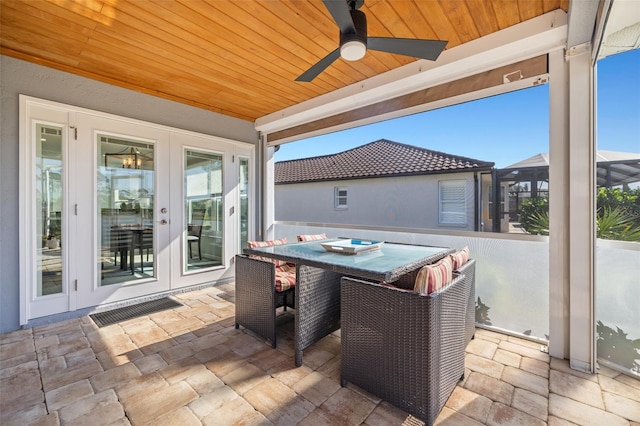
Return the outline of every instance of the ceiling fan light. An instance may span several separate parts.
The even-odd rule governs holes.
[[[340,54],[343,59],[350,61],[355,61],[359,60],[365,56],[366,50],[366,46],[362,41],[358,40],[354,40],[343,43],[340,49]]]

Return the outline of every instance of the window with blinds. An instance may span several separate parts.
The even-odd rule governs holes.
[[[345,187],[334,187],[334,205],[335,209],[347,209],[347,188]]]
[[[466,180],[446,180],[444,181],[439,181],[439,224],[453,226],[467,226],[466,187]]]

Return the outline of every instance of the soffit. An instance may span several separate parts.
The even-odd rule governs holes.
[[[612,2],[611,9],[607,17],[604,33],[601,44],[598,51],[598,59],[611,55],[624,52],[630,50],[640,48],[640,2],[634,1],[621,1],[617,0]]]

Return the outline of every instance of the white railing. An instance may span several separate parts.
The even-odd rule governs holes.
[[[276,238],[287,237],[292,243],[298,234],[313,234],[325,232],[329,238],[347,237],[460,248],[468,245],[473,258],[477,259],[476,270],[476,321],[479,326],[497,329],[504,332],[528,336],[535,339],[548,340],[549,326],[549,237],[514,234],[445,231],[420,229],[291,222],[276,222],[274,230]],[[597,240],[596,265],[596,312],[598,339],[598,356],[601,363],[625,372],[640,376],[640,351],[636,348],[640,332],[640,243]]]
[[[596,328],[598,343],[598,356],[600,362],[609,366],[631,372],[640,378],[640,351],[638,343],[640,339],[640,243],[603,240],[597,240],[596,247],[596,318],[598,322]]]
[[[469,246],[472,257],[476,259],[476,318],[480,326],[488,326],[512,333],[548,341],[549,325],[549,244],[548,237],[525,235],[471,232],[461,232],[403,228],[399,228],[291,222],[276,222],[274,232],[276,238],[287,237],[289,242],[295,241],[298,234],[315,234],[325,232],[329,238],[347,237],[416,244],[452,247],[459,249]]]

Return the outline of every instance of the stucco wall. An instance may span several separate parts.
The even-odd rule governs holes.
[[[20,237],[18,227],[18,173],[19,169],[18,140],[19,93],[26,95],[188,130],[255,144],[258,138],[252,122],[237,119],[125,89],[0,55],[0,98],[1,102],[0,135],[0,188],[1,192],[0,213],[0,333],[19,328],[19,272],[18,241]]]
[[[275,220],[280,221],[293,221],[311,223],[323,223],[439,229],[474,230],[474,184],[473,173],[451,173],[438,175],[394,177],[291,184],[279,184],[275,186]],[[441,226],[438,222],[438,180],[463,179],[467,181],[467,227]],[[344,210],[334,208],[334,187],[348,187],[348,209]]]

